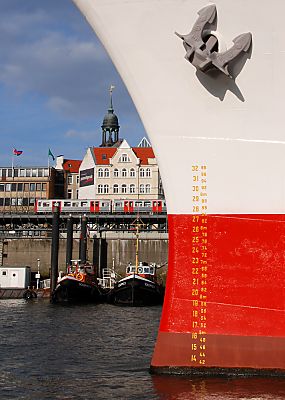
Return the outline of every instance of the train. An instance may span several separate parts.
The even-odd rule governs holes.
[[[148,200],[134,199],[111,200],[109,199],[104,200],[84,199],[43,199],[41,200],[37,200],[35,204],[35,212],[48,214],[54,211],[55,207],[59,208],[60,213],[75,213],[98,214],[131,214],[135,213],[152,214],[166,214],[167,212],[165,200],[159,199]]]

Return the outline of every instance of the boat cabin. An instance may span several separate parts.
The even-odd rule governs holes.
[[[130,276],[131,275],[136,274],[147,279],[154,281],[156,278],[156,265],[154,264],[149,264],[145,262],[140,262],[137,268],[130,263],[127,267],[126,270],[126,276]]]

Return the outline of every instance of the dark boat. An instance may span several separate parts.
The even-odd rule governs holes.
[[[150,306],[162,304],[164,295],[164,287],[157,281],[156,266],[155,264],[150,264],[142,262],[137,266],[133,266],[129,264],[126,270],[126,277],[118,281],[115,285],[110,294],[110,302],[116,305],[127,306]]]
[[[95,268],[89,265],[79,266],[77,262],[75,262],[74,266],[70,267],[68,273],[64,276],[59,279],[55,290],[52,297],[54,303],[86,302],[101,302],[103,299],[103,293],[97,282],[97,276],[95,272]]]

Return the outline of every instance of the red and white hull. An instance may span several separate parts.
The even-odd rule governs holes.
[[[205,370],[219,372],[249,371],[280,374],[285,372],[285,296],[284,289],[285,267],[285,209],[284,160],[283,101],[285,85],[285,29],[283,20],[285,5],[283,0],[264,1],[256,0],[217,0],[218,23],[216,35],[221,51],[231,46],[233,38],[244,32],[252,32],[252,51],[249,59],[244,59],[236,80],[220,75],[213,77],[198,71],[184,58],[185,52],[182,42],[173,32],[188,33],[197,19],[197,12],[209,3],[199,0],[73,0],[85,16],[110,54],[134,101],[151,140],[159,165],[165,191],[169,218],[169,265],[167,287],[161,323],[152,363],[152,370],[175,372],[180,369],[191,372]]]

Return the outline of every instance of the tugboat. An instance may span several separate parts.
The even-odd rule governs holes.
[[[125,306],[148,306],[159,305],[163,303],[164,292],[164,288],[157,280],[156,270],[157,268],[155,264],[149,264],[145,262],[140,262],[139,265],[133,266],[129,264],[126,269],[126,276],[115,284],[114,289],[111,291],[110,298],[112,304]]]
[[[118,281],[110,293],[109,298],[110,302],[116,305],[127,306],[148,306],[159,305],[163,303],[164,291],[163,285],[158,282],[157,275],[157,266],[154,264],[149,264],[145,262],[138,262],[139,246],[139,229],[141,225],[139,220],[137,219],[134,224],[136,228],[136,263],[134,267],[130,262],[126,269],[126,276]]]
[[[53,294],[53,302],[56,303],[84,302],[101,302],[103,298],[103,293],[98,285],[97,281],[97,277],[94,266],[88,265],[80,266],[80,260],[72,260],[73,264],[68,268],[68,273],[64,276],[59,279],[57,285]]]

